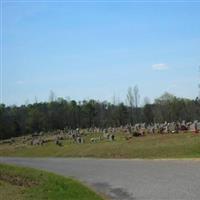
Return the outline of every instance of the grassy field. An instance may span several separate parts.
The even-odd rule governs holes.
[[[28,168],[11,166],[2,164],[0,164],[0,199],[5,200],[39,200],[43,199],[54,200],[104,200],[102,198],[85,186],[74,180],[42,171],[37,170]]]
[[[148,135],[141,137],[136,137],[127,142],[122,135],[123,134],[118,133],[116,137],[116,141],[112,142],[106,141],[104,140],[98,143],[91,144],[88,137],[85,144],[76,144],[69,141],[65,141],[62,147],[57,146],[53,143],[49,143],[42,146],[33,146],[21,144],[16,145],[2,144],[0,146],[0,156],[11,156],[34,157],[46,157],[50,156],[57,157],[86,157],[109,158],[170,158],[200,158],[200,135],[191,133],[168,134],[158,135]]]

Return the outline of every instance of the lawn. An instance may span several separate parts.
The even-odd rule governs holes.
[[[104,200],[101,197],[91,190],[77,181],[50,173],[38,170],[23,167],[19,167],[1,164],[0,165],[0,199],[5,200],[40,200],[44,199],[53,200]]]
[[[118,133],[114,142],[111,142],[104,140],[91,145],[90,137],[97,136],[99,135],[86,136],[86,143],[82,144],[75,144],[68,140],[64,141],[63,146],[61,147],[57,146],[52,142],[49,143],[42,146],[32,146],[24,144],[15,144],[11,145],[7,144],[0,144],[0,156],[10,156],[33,157],[47,157],[51,156],[56,157],[85,157],[108,158],[145,158],[149,159],[156,158],[200,158],[200,134],[189,133],[169,134],[162,134],[148,135],[141,137],[135,137],[129,141],[125,140],[122,134]]]

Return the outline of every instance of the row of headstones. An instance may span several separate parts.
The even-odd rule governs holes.
[[[164,132],[168,133],[170,132],[187,131],[185,130],[192,131],[200,131],[200,122],[196,121],[192,122],[188,122],[182,121],[181,123],[179,122],[175,122],[167,123],[169,122],[161,123],[153,123],[148,125],[145,123],[140,123],[133,125],[127,125],[118,127],[100,128],[90,128],[86,130],[86,132],[93,133],[113,133],[113,134],[117,132],[126,132],[130,133],[134,132],[138,132],[142,130],[146,130],[149,133],[160,132]],[[78,128],[75,130],[71,130],[72,133],[77,135],[81,134]]]
[[[196,121],[192,122],[187,122],[187,124],[184,120],[182,123],[178,122],[174,122],[168,123],[167,122],[163,123],[158,123],[146,125],[145,123],[140,124],[136,124],[132,126],[130,125],[125,126],[123,130],[125,131],[123,132],[130,132],[128,133],[135,132],[143,130],[147,130],[148,133],[161,132],[166,133],[182,131],[187,131],[196,132],[200,131],[200,122]]]
[[[200,122],[196,121],[192,122],[188,122],[182,121],[181,123],[179,122],[173,122],[169,123],[165,122],[165,123],[153,123],[148,125],[144,123],[140,123],[133,125],[127,125],[118,127],[100,128],[96,128],[96,127],[85,130],[86,132],[93,133],[98,133],[109,134],[119,132],[126,132],[131,133],[138,132],[147,131],[147,133],[154,133],[158,132],[163,133],[168,133],[172,132],[185,131],[187,130],[192,132],[196,132],[200,131]],[[77,129],[70,129],[58,130],[51,132],[49,132],[53,135],[58,135],[57,141],[58,140],[63,140],[63,137],[67,135],[71,137],[75,141],[79,141],[76,143],[83,143],[83,139],[79,139],[82,138],[84,134],[83,133],[79,128],[75,128]],[[32,135],[34,136],[42,136],[44,132],[39,132],[41,133],[36,133]]]

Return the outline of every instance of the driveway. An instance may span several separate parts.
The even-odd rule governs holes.
[[[79,158],[75,159],[69,158],[14,158],[0,157],[0,162],[21,165],[46,170],[62,175],[76,178],[93,188],[98,192],[103,193],[110,197],[110,199],[117,200],[200,200],[200,160],[128,160],[124,159],[120,160],[110,159],[99,159]]]

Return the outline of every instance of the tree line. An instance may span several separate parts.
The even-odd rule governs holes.
[[[5,106],[4,104],[0,104],[0,139],[4,139],[44,131],[52,131],[58,129],[63,129],[67,127],[73,129],[77,128],[102,127],[102,128],[109,127],[117,127],[122,125],[140,123],[144,122],[148,124],[157,122],[159,123],[167,121],[169,122],[176,121],[180,121],[184,120],[189,121],[200,120],[200,101],[197,99],[193,100],[180,98],[168,93],[163,94],[159,99],[155,99],[154,103],[150,103],[147,98],[144,106],[139,106],[139,91],[137,86],[128,90],[126,99],[126,103],[121,102],[117,103],[112,103],[105,101],[101,102],[96,100],[87,100],[82,101],[68,100],[61,98],[55,98],[52,92],[50,96],[50,100],[46,102],[35,103],[26,105],[16,106]]]

